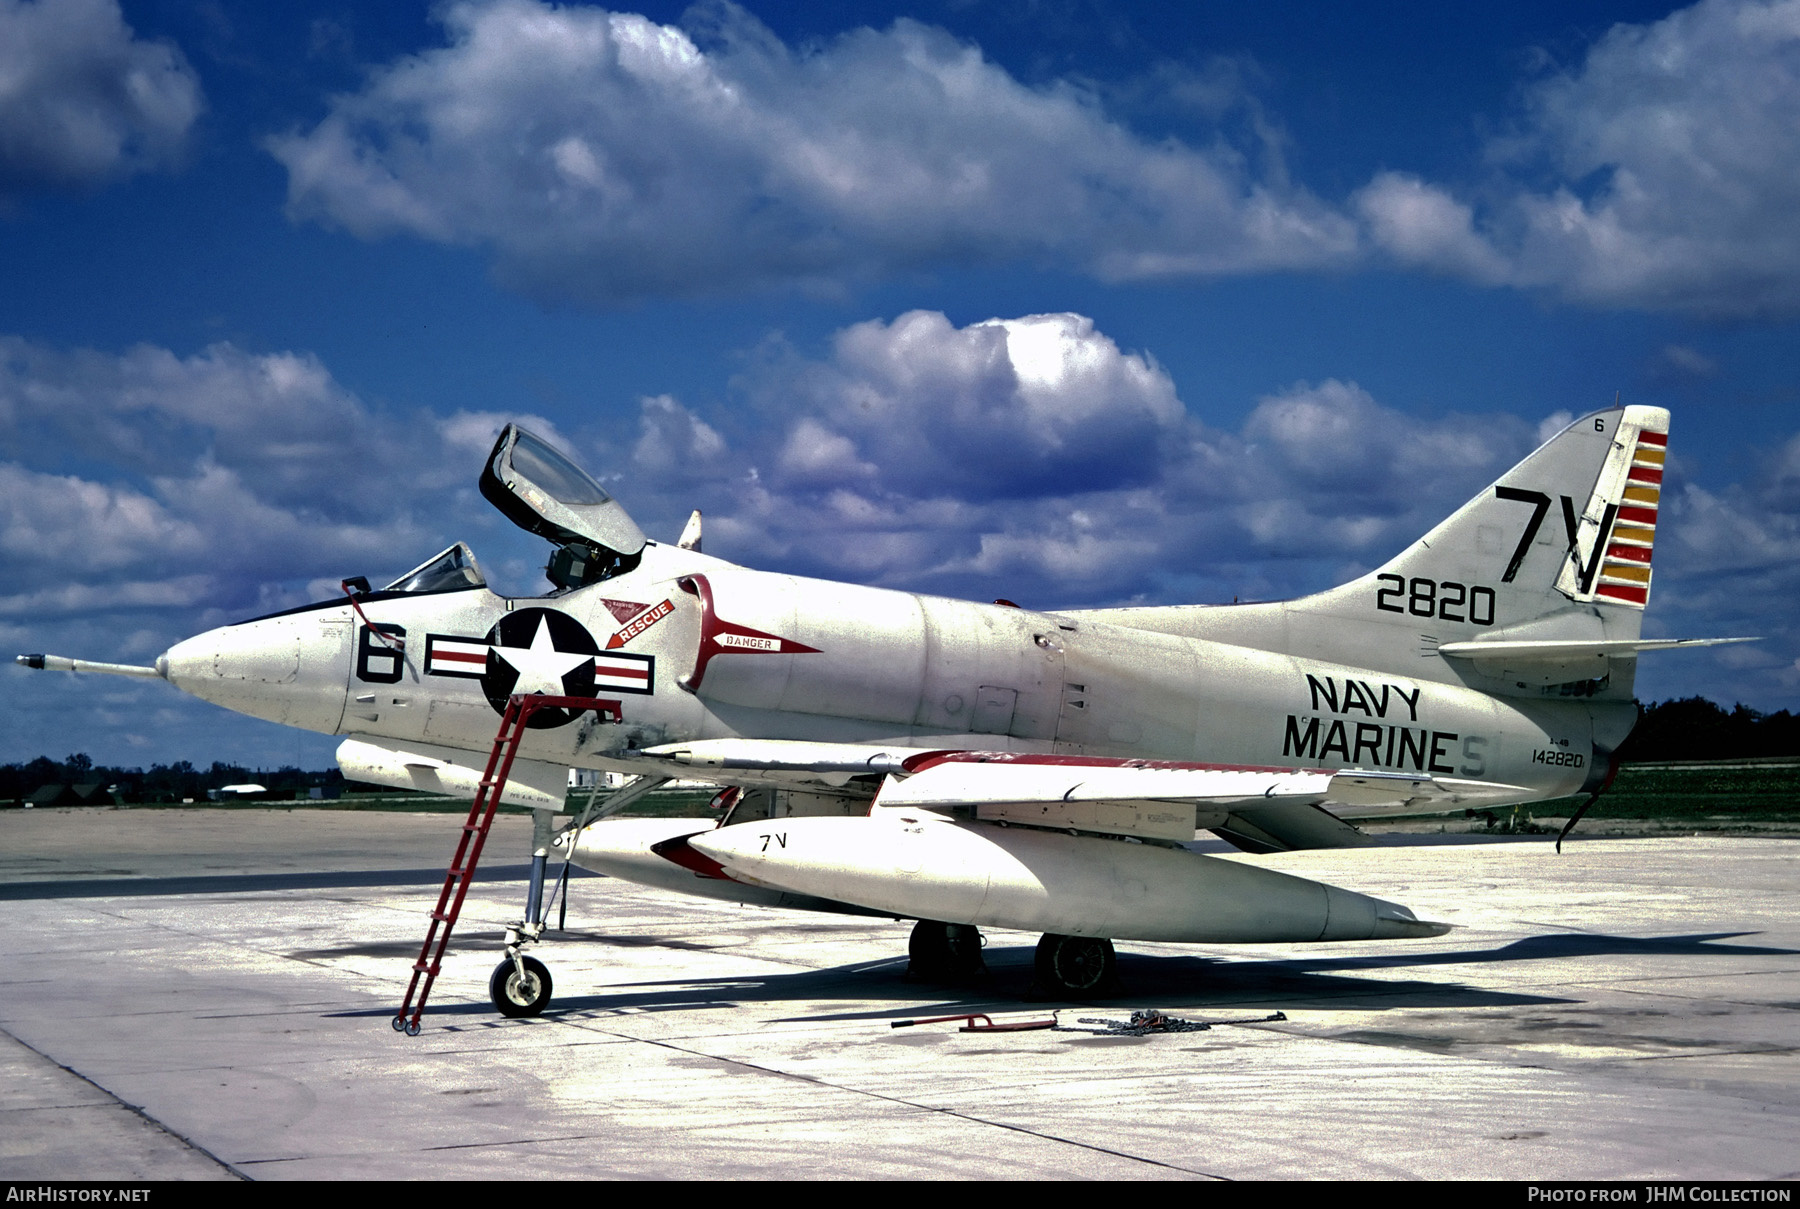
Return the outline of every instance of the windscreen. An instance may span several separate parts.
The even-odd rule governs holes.
[[[485,581],[472,552],[465,544],[459,542],[388,585],[383,591],[410,593],[438,592],[485,586]]]

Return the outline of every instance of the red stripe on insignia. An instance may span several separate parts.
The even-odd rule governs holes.
[[[1639,433],[1639,443],[1661,448],[1666,447],[1667,441],[1667,434],[1653,432],[1645,430]]]
[[[645,681],[649,678],[649,671],[642,667],[624,667],[607,664],[599,664],[596,668],[596,674],[615,678]]]
[[[1660,484],[1664,477],[1664,471],[1658,468],[1634,466],[1629,471],[1628,478],[1633,481]]]
[[[1657,510],[1653,508],[1647,508],[1627,505],[1621,506],[1618,516],[1618,520],[1654,526],[1657,520]]]
[[[1596,589],[1596,595],[1610,597],[1641,605],[1647,603],[1648,587],[1611,584],[1605,584]]]
[[[1651,563],[1652,551],[1649,547],[1628,546],[1614,543],[1608,546],[1607,557],[1639,562],[1646,564]]]
[[[433,661],[441,661],[475,663],[486,664],[487,656],[485,652],[477,654],[435,649],[432,655]]]

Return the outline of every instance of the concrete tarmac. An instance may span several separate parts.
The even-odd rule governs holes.
[[[991,932],[985,977],[961,989],[905,981],[906,923],[743,908],[677,897],[598,877],[575,880],[567,933],[535,950],[555,976],[556,1001],[541,1019],[503,1020],[487,1001],[503,925],[521,912],[528,821],[500,819],[486,859],[506,879],[477,882],[418,1038],[390,1029],[460,822],[456,817],[318,811],[86,810],[0,812],[0,940],[9,977],[0,1004],[0,1179],[691,1178],[1215,1178],[1794,1179],[1800,1170],[1800,840],[1771,838],[1570,839],[1559,858],[1548,841],[1385,836],[1377,848],[1255,858],[1268,865],[1402,902],[1457,929],[1431,941],[1239,947],[1120,943],[1121,996],[1089,1004],[1027,1002],[1035,935]],[[959,1012],[1060,1021],[1057,1030],[959,1034],[951,1024],[891,1030],[890,1020]],[[1150,1007],[1213,1029],[1145,1036],[1104,1035],[1105,1025]]]

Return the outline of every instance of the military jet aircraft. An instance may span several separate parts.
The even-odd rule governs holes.
[[[1637,715],[1631,689],[1641,652],[1708,642],[1642,638],[1670,417],[1663,409],[1626,405],[1578,420],[1384,566],[1341,587],[1289,602],[1042,611],[752,571],[701,552],[698,513],[679,543],[651,542],[594,479],[540,437],[508,425],[480,473],[481,493],[512,520],[551,543],[544,596],[508,599],[490,590],[470,549],[459,542],[378,591],[348,580],[344,596],[213,630],[175,645],[148,668],[21,655],[30,666],[153,676],[222,707],[345,738],[337,758],[351,779],[475,796],[508,700],[528,694],[585,699],[595,708],[539,708],[520,737],[504,798],[536,811],[535,870],[526,911],[491,982],[496,1007],[511,1016],[541,1012],[552,991],[548,969],[522,951],[542,933],[543,861],[558,846],[576,865],[649,885],[725,900],[914,919],[912,971],[950,978],[979,969],[981,926],[1039,932],[1037,980],[1051,994],[1091,995],[1115,983],[1113,940],[1223,943],[1424,938],[1447,930],[1392,902],[1187,848],[1210,832],[1253,854],[1366,843],[1356,819],[1501,806],[1602,790]],[[672,777],[724,785],[719,821],[611,818],[553,831],[571,766],[632,774],[597,813],[610,813]]]

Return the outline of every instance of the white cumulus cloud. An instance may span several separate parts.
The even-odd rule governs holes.
[[[401,572],[455,537],[438,527],[453,519],[447,502],[469,489],[503,418],[460,414],[395,419],[373,411],[336,381],[316,355],[290,352],[253,354],[223,343],[185,357],[146,344],[115,354],[0,336],[0,550],[10,561],[10,602],[63,599],[65,611],[171,606],[174,599],[128,585],[179,584],[186,604],[189,629],[208,608],[239,617],[309,599],[311,581]],[[552,425],[534,424],[558,440]]]
[[[721,3],[691,11],[684,30],[639,15],[521,0],[454,3],[440,12],[449,43],[378,67],[360,92],[335,98],[319,125],[268,141],[290,174],[289,214],[342,227],[366,239],[396,233],[492,249],[501,278],[538,296],[598,303],[783,283],[834,289],[851,280],[924,267],[1021,261],[1072,265],[1111,279],[1220,274],[1343,263],[1356,252],[1355,223],[1269,172],[1260,180],[1231,149],[1143,139],[1109,118],[1089,92],[1068,83],[1030,88],[947,32],[902,19],[886,30],[856,29],[816,46],[789,48],[740,8]]]
[[[86,187],[138,171],[170,165],[179,157],[190,129],[204,106],[199,81],[179,49],[168,43],[139,40],[125,23],[116,0],[0,0],[0,201],[45,188]]]
[[[1496,284],[1540,289],[1589,305],[1683,312],[1705,318],[1786,317],[1800,307],[1800,108],[1800,0],[1703,0],[1652,24],[1617,24],[1591,47],[1581,64],[1529,85],[1516,131],[1492,142],[1488,153],[1499,178],[1459,201],[1450,189],[1398,173],[1382,173],[1353,199],[1372,243],[1400,263]]]
[[[1324,586],[1345,568],[1380,562],[1419,535],[1531,448],[1533,425],[1508,416],[1411,418],[1384,407],[1353,382],[1302,383],[1263,398],[1238,433],[1211,428],[1185,406],[1167,372],[1146,352],[1123,350],[1086,316],[1065,313],[989,320],[958,327],[938,312],[919,311],[845,327],[820,359],[775,346],[737,381],[741,405],[713,427],[703,455],[668,456],[699,421],[673,398],[648,399],[637,458],[617,490],[653,532],[672,531],[694,506],[707,514],[708,550],[758,565],[964,595],[1000,594],[1039,604],[1218,597],[1221,567],[1235,567],[1224,592],[1267,597]],[[699,475],[683,471],[694,456],[705,466]]]

